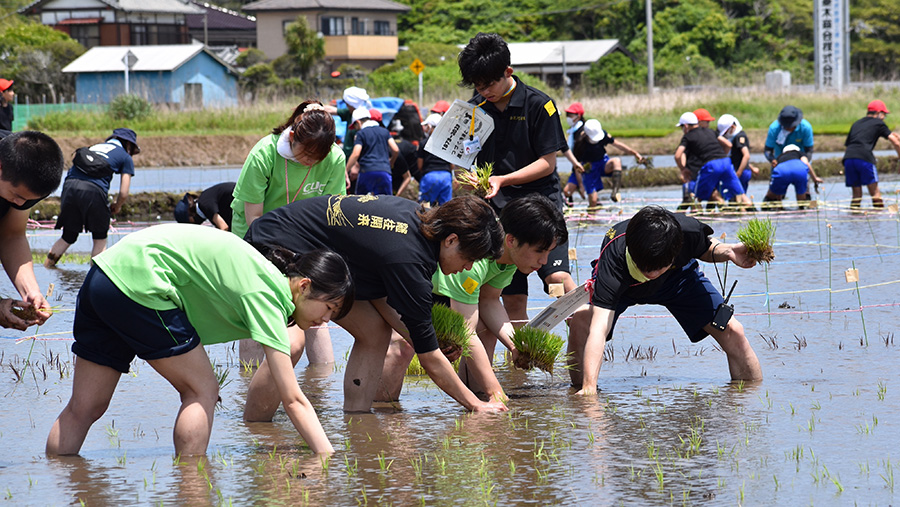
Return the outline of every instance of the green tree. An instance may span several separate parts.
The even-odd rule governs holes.
[[[258,63],[263,63],[266,59],[265,53],[257,48],[248,48],[239,54],[235,61],[236,65],[243,68],[248,68]]]
[[[300,15],[294,22],[289,24],[286,28],[285,39],[288,49],[288,54],[292,56],[296,65],[297,70],[302,78],[306,78],[311,68],[325,57],[324,40],[318,36],[317,32],[309,27],[305,15]]]
[[[620,52],[615,52],[594,63],[585,73],[582,79],[584,84],[587,88],[598,89],[605,91],[633,91],[643,89],[646,82],[647,70],[646,66],[636,64],[632,59]]]
[[[64,33],[47,26],[37,23],[13,19],[0,30],[0,75],[16,81],[16,93],[23,98],[28,97],[36,101],[43,96],[48,96],[51,102],[57,102],[61,96],[74,96],[74,76],[61,73],[64,67],[83,53],[86,49]]]
[[[900,62],[900,4],[894,0],[857,0],[851,4],[851,63],[858,79],[896,79],[898,75],[897,67]]]

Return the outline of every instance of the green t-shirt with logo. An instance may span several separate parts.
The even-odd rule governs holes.
[[[496,260],[482,259],[475,262],[472,269],[449,275],[444,275],[439,268],[432,277],[433,293],[442,295],[465,304],[477,304],[479,300],[480,290],[483,285],[487,284],[501,290],[510,284],[513,276],[517,269],[514,264],[500,264]]]
[[[94,258],[94,262],[126,296],[142,306],[157,310],[182,309],[204,345],[227,342],[248,338],[290,355],[286,321],[295,310],[288,279],[253,247],[233,234],[213,228],[186,224],[165,224],[151,227],[129,234],[108,250]]]
[[[245,212],[245,203],[263,203],[263,212],[265,213],[294,201],[324,195],[346,195],[346,160],[342,149],[334,143],[325,159],[312,166],[306,166],[286,159],[277,153],[277,145],[279,135],[272,134],[260,140],[249,153],[242,168],[234,190],[232,231],[242,239],[247,231]],[[287,166],[287,186],[285,180],[285,162]]]

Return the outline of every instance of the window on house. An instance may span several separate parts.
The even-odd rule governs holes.
[[[178,44],[182,43],[181,32],[178,25],[157,25],[157,40],[156,44]]]
[[[366,20],[353,17],[351,20],[351,29],[353,35],[366,35]]]
[[[150,44],[148,34],[147,25],[131,25],[131,45],[146,45]]]
[[[86,48],[91,48],[100,44],[99,31],[99,25],[95,24],[91,25],[72,25],[70,28],[70,36],[81,44]]]
[[[374,23],[374,35],[391,35],[390,21],[382,21],[376,20]]]
[[[344,17],[323,17],[321,20],[321,32],[325,35],[345,35],[344,24]]]

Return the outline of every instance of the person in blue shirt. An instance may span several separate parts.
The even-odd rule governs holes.
[[[134,163],[132,157],[141,151],[137,143],[135,131],[127,128],[115,128],[111,136],[103,142],[90,147],[90,156],[106,162],[108,169],[101,171],[91,171],[74,163],[67,174],[63,187],[60,204],[60,211],[55,228],[63,230],[62,237],[54,243],[47,255],[44,267],[53,268],[69,247],[75,242],[82,231],[91,232],[93,240],[91,258],[106,250],[111,215],[118,214],[129,194],[130,180],[134,173]],[[108,195],[113,174],[120,174],[120,188],[115,202],[108,204]]]
[[[803,112],[798,108],[788,104],[780,112],[777,120],[772,123],[769,128],[764,150],[765,156],[770,163],[776,160],[782,153],[785,147],[789,145],[797,145],[811,161],[814,143],[812,126],[809,121],[803,118]]]
[[[347,168],[351,181],[354,173],[358,174],[356,181],[356,193],[362,195],[366,194],[379,195],[393,195],[392,178],[392,167],[399,154],[399,148],[387,129],[371,118],[371,112],[362,108],[358,108],[352,113],[353,125],[358,127],[358,132],[355,137],[353,149],[347,160]]]

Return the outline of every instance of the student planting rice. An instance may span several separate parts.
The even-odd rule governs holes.
[[[514,360],[519,353],[511,340],[515,330],[501,301],[501,293],[512,281],[514,273],[518,271],[527,275],[545,265],[551,252],[558,244],[567,242],[568,234],[564,216],[554,202],[540,194],[532,194],[512,200],[503,208],[499,218],[504,230],[503,254],[497,259],[482,259],[474,263],[473,268],[454,274],[445,274],[438,270],[432,279],[436,301],[446,304],[466,317],[472,332],[470,343],[471,357],[463,358],[458,375],[474,392],[484,392],[490,399],[499,401],[507,399],[492,369],[492,363],[497,339],[511,352]],[[413,355],[413,351],[404,341],[393,340],[385,366],[383,380],[388,399],[398,400],[403,382],[403,374]]]
[[[301,103],[284,123],[273,128],[272,133],[258,141],[246,158],[234,190],[232,231],[243,239],[250,224],[264,213],[298,200],[324,195],[346,194],[345,158],[342,149],[335,144],[335,125],[332,117],[320,102],[311,100]],[[330,336],[325,328],[306,333],[307,353],[311,363],[325,363],[334,361]],[[261,349],[250,341],[241,342],[241,359],[245,361],[261,360]]]
[[[484,201],[473,196],[458,197],[437,208],[425,210],[410,200],[392,196],[331,196],[296,202],[268,213],[252,224],[246,239],[264,252],[274,244],[301,253],[319,248],[328,248],[341,254],[347,261],[357,287],[357,298],[349,314],[337,322],[355,338],[344,376],[344,409],[351,412],[368,411],[381,383],[382,370],[393,327],[409,338],[424,368],[439,387],[469,410],[506,410],[502,403],[480,401],[457,377],[449,361],[440,350],[432,323],[432,276],[437,269],[448,275],[470,268],[478,259],[499,257],[502,245],[502,230],[493,211]],[[250,385],[245,420],[270,420],[279,403],[264,361]],[[292,341],[292,356],[296,364],[302,352],[302,341]]]
[[[215,229],[172,224],[157,226],[130,234],[105,253],[96,257],[79,293],[73,329],[75,364],[72,398],[53,425],[46,444],[47,455],[78,454],[91,425],[105,413],[121,374],[127,373],[134,356],[142,358],[178,390],[182,402],[174,427],[175,452],[181,456],[206,453],[220,386],[202,344],[223,343],[249,337],[263,346],[269,366],[268,375],[291,421],[314,453],[333,452],[314,410],[298,386],[290,359],[290,344],[285,323],[292,321],[303,330],[345,315],[352,304],[354,286],[345,263],[336,253],[320,250],[307,252],[301,257],[281,249],[269,251],[268,260],[238,237]]]
[[[697,342],[711,334],[727,357],[732,380],[762,380],[762,374],[758,360],[744,333],[742,325],[735,318],[716,318],[724,300],[719,292],[698,268],[697,258],[706,262],[730,261],[743,268],[750,268],[756,264],[748,255],[747,246],[742,243],[725,244],[710,238],[714,230],[695,219],[668,211],[658,206],[647,206],[636,213],[633,218],[614,225],[605,235],[599,257],[593,264],[591,305],[576,312],[571,321],[569,350],[572,354],[570,374],[573,385],[580,386],[579,394],[595,394],[606,341],[611,339],[616,320],[628,307],[638,304],[657,304],[667,307],[692,342]]]

